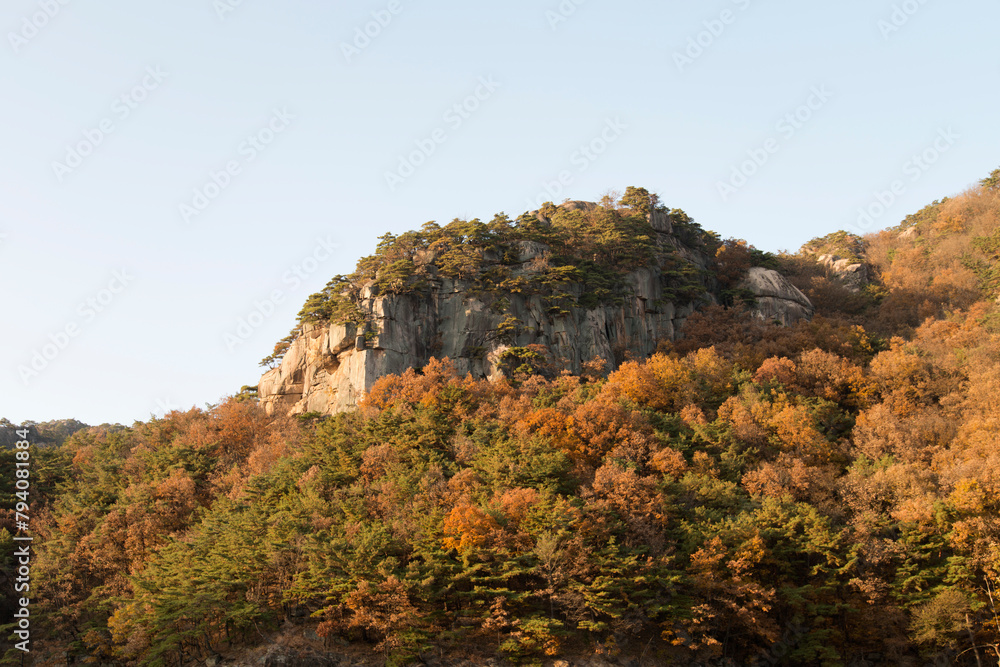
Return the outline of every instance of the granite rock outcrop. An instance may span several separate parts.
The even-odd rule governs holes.
[[[621,299],[594,307],[575,306],[555,308],[541,295],[511,293],[503,296],[504,306],[498,309],[496,299],[482,293],[473,282],[435,276],[423,290],[400,294],[378,294],[370,284],[362,288],[356,306],[368,317],[365,324],[303,324],[278,365],[264,374],[257,387],[261,403],[269,413],[336,413],[352,409],[380,377],[423,367],[432,358],[448,358],[460,373],[479,378],[500,377],[505,353],[528,348],[543,351],[552,369],[580,373],[584,362],[601,358],[609,370],[617,368],[626,358],[642,358],[654,353],[659,342],[679,339],[685,321],[699,306],[716,303],[710,258],[701,248],[688,246],[675,233],[668,214],[657,211],[648,217],[660,249],[701,276],[701,287],[679,299],[670,291],[670,280],[661,266],[652,264],[624,275]],[[812,315],[812,306],[806,297],[775,272],[753,268],[745,286],[758,296],[758,316],[787,324]],[[550,250],[545,244],[521,240],[513,273],[530,276],[547,266]],[[564,287],[577,304],[589,286],[583,282]],[[418,253],[412,260],[433,270],[434,253]],[[578,210],[597,205],[572,201],[565,206]]]

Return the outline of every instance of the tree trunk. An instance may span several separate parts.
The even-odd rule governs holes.
[[[975,656],[978,667],[982,667],[982,661],[978,651],[978,648],[976,644],[975,637],[972,631],[969,616],[966,612],[966,625],[970,640],[972,644],[972,649]]]

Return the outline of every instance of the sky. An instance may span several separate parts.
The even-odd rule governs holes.
[[[840,229],[862,234],[890,226],[935,200],[964,191],[1000,165],[1000,39],[1000,4],[993,0],[848,0],[820,3],[767,0],[508,0],[502,3],[395,0],[331,3],[314,0],[174,0],[158,3],[117,0],[6,0],[0,10],[0,181],[0,415],[16,422],[71,418],[94,424],[145,420],[172,410],[215,404],[260,379],[258,363],[291,328],[304,299],[373,251],[379,236],[461,218],[515,217],[545,201],[597,200],[610,190],[642,185],[723,237],[743,238],[765,251],[795,250],[810,239]]]

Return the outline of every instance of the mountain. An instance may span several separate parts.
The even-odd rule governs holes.
[[[30,448],[30,494],[19,476],[0,475],[0,586],[15,578],[17,511],[31,517],[30,624],[34,664],[255,665],[650,667],[657,665],[943,665],[995,667],[1000,659],[1000,452],[1000,185],[995,178],[916,212],[896,227],[862,236],[840,231],[815,239],[793,254],[767,255],[740,240],[721,240],[634,187],[625,203],[551,205],[515,220],[461,221],[383,239],[374,255],[309,299],[292,334],[267,361],[290,390],[298,368],[302,386],[282,394],[243,391],[219,404],[116,427],[79,429],[59,445]],[[359,367],[357,407],[319,401],[321,369],[333,378],[337,363]],[[398,374],[364,370],[367,358],[411,365]],[[25,452],[0,448],[0,468],[13,471]],[[0,617],[13,618],[21,600],[0,595]],[[482,356],[466,353],[481,340],[491,347]],[[532,321],[505,323],[509,309]],[[0,664],[23,664],[13,648]],[[591,337],[568,345],[554,334]],[[436,358],[448,344],[455,360]]]
[[[377,256],[362,259],[354,276],[332,280],[326,291],[309,299],[300,326],[281,349],[280,364],[262,377],[257,390],[267,412],[330,414],[354,408],[379,378],[423,367],[433,358],[448,358],[460,374],[481,378],[499,378],[522,366],[552,375],[563,371],[578,375],[589,361],[614,371],[627,359],[649,357],[660,344],[680,338],[686,318],[704,305],[746,299],[755,315],[789,324],[812,317],[813,308],[807,297],[771,268],[749,266],[752,260],[774,264],[774,260],[745,246],[722,243],[680,211],[658,205],[644,188],[630,188],[623,207],[603,206],[589,202],[571,202],[528,213],[513,223],[500,214],[490,223],[457,220],[442,228],[430,223],[418,232],[383,237]]]

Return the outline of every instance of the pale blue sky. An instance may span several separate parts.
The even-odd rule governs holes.
[[[489,4],[396,0],[347,3],[247,0],[222,13],[223,1],[7,0],[0,16],[0,273],[5,321],[0,331],[0,415],[16,421],[73,417],[91,423],[145,419],[166,409],[214,402],[259,378],[257,363],[289,329],[304,298],[373,250],[377,236],[438,220],[522,213],[533,199],[597,199],[607,190],[643,185],[725,237],[741,237],[766,250],[795,249],[814,236],[858,224],[859,211],[899,180],[902,194],[869,227],[888,227],[934,199],[959,192],[1000,165],[999,4],[993,0],[845,0],[838,2],[576,0],[543,2],[520,0]],[[390,187],[385,176],[421,144],[435,149],[413,173]],[[347,56],[344,49],[376,12],[385,24],[367,46]],[[77,163],[66,149],[96,138],[101,127],[114,130]],[[215,197],[194,216],[194,189]],[[732,172],[755,154],[746,182]],[[925,152],[932,164],[917,166],[910,158]],[[720,194],[719,182],[741,185]]]

